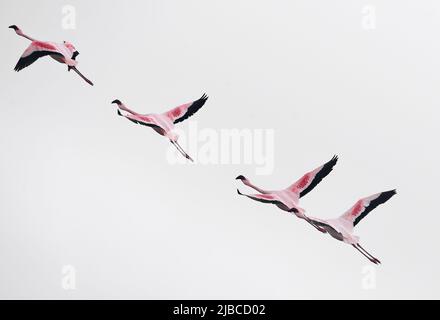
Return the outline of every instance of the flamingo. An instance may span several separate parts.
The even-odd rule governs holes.
[[[77,68],[77,64],[76,57],[80,54],[71,43],[65,41],[61,44],[36,40],[23,33],[21,29],[15,25],[8,26],[15,31],[17,35],[21,36],[31,41],[31,43],[20,58],[14,69],[17,72],[29,66],[42,57],[49,56],[55,60],[68,66],[68,71],[73,70],[89,84],[93,86],[93,83],[84,76]]]
[[[131,110],[118,99],[113,101],[112,104],[117,104],[118,108],[117,112],[119,116],[122,116],[135,123],[149,127],[156,131],[159,134],[169,139],[169,140],[183,156],[191,161],[194,161],[183,149],[178,142],[178,136],[174,131],[175,125],[187,119],[196,113],[205,104],[208,99],[208,95],[204,94],[201,98],[193,102],[187,103],[161,114],[140,114]]]
[[[236,180],[241,180],[243,184],[259,192],[258,194],[253,194],[249,195],[241,193],[239,189],[237,189],[238,194],[259,202],[273,204],[282,210],[296,215],[297,217],[305,220],[321,232],[326,232],[324,229],[314,224],[305,214],[305,210],[299,206],[299,200],[311,191],[332,171],[339,158],[335,155],[330,161],[316,169],[306,174],[293,184],[287,188],[282,190],[272,191],[265,190],[258,187],[251,183],[248,179],[241,175],[236,178]]]
[[[311,217],[308,218],[318,226],[325,229],[333,238],[346,243],[352,246],[373,263],[380,264],[380,261],[365,250],[359,243],[359,237],[354,235],[354,227],[374,209],[380,205],[386,202],[397,193],[396,190],[392,190],[380,193],[361,199],[352,207],[337,219],[327,219],[327,220]]]

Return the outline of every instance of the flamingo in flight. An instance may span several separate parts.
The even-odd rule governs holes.
[[[156,131],[159,134],[169,139],[170,141],[184,157],[192,161],[194,161],[183,149],[178,142],[178,136],[174,131],[175,125],[187,119],[196,113],[200,109],[202,108],[208,99],[208,95],[204,94],[201,98],[193,102],[187,103],[161,114],[140,114],[131,110],[119,100],[115,100],[111,103],[118,105],[118,115],[122,116],[135,123],[149,127]]]
[[[61,44],[36,40],[23,33],[21,29],[15,25],[8,27],[15,31],[17,35],[21,36],[31,41],[31,43],[27,49],[23,53],[15,67],[14,70],[18,72],[32,64],[40,58],[45,56],[49,56],[55,60],[68,66],[68,71],[73,70],[89,84],[93,86],[93,83],[84,76],[77,68],[77,64],[76,57],[80,54],[71,43],[65,41]]]
[[[311,191],[332,171],[339,158],[335,155],[330,161],[316,169],[306,174],[293,184],[287,188],[282,190],[272,191],[264,190],[251,183],[248,179],[241,175],[236,178],[237,180],[241,180],[243,184],[259,192],[258,194],[250,194],[252,195],[243,194],[237,189],[238,194],[259,202],[273,204],[282,210],[296,215],[297,217],[305,220],[321,232],[326,232],[325,229],[318,226],[305,215],[305,210],[299,206],[299,200]]]
[[[354,227],[373,210],[380,205],[386,202],[396,194],[396,190],[392,190],[373,195],[359,200],[356,204],[337,219],[327,219],[327,220],[311,217],[308,218],[316,225],[326,230],[333,238],[351,245],[363,255],[372,262],[379,265],[381,262],[365,250],[359,243],[359,237],[354,235]]]

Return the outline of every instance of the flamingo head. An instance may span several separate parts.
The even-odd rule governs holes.
[[[118,106],[122,105],[122,102],[120,100],[116,99],[117,100],[112,101],[112,104],[117,104]]]
[[[12,29],[19,35],[22,35],[23,33],[21,29],[15,25],[11,25],[11,26],[8,27]]]
[[[249,186],[251,186],[251,184],[249,180],[245,177],[242,175],[239,176],[235,179],[238,180],[242,181],[243,184]]]

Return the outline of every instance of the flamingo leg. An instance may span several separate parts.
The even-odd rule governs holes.
[[[92,86],[94,85],[91,81],[84,76],[76,67],[69,66],[68,70],[70,71],[71,69],[75,71],[79,76],[89,84]]]
[[[352,244],[353,247],[357,250],[371,262],[375,264],[377,264],[379,263],[375,260],[371,258],[358,248],[356,245]]]
[[[180,153],[186,158],[186,154],[183,152],[182,151],[175,143],[174,141],[170,140],[170,141],[176,148],[179,152]]]
[[[359,244],[357,244],[357,245],[362,251],[373,259],[377,261],[380,265],[381,261],[376,258],[367,251]]]
[[[170,141],[183,156],[193,162],[195,161],[183,150],[179,144],[175,141],[170,140]]]
[[[177,141],[175,141],[176,144],[185,155],[187,159],[188,159],[193,162],[195,161],[183,150],[183,149]]]

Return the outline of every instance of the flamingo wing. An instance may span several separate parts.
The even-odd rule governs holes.
[[[165,115],[171,119],[174,123],[175,124],[179,123],[187,119],[196,113],[206,102],[208,98],[207,94],[203,94],[203,96],[199,99],[195,101],[179,106],[165,113]]]
[[[316,187],[322,180],[324,178],[332,171],[338,160],[338,157],[335,155],[330,161],[316,169],[306,174],[300,179],[287,189],[298,194],[299,194],[300,199],[306,195]]]
[[[37,41],[33,41],[30,45],[25,51],[19,60],[14,69],[17,72],[29,66],[42,57],[50,55],[51,56],[58,56],[63,57],[64,55],[58,51],[57,47],[49,43],[45,42]]]
[[[397,193],[396,190],[392,190],[380,193],[359,200],[357,203],[340,217],[351,222],[355,226],[373,210],[380,205],[386,202]]]
[[[141,125],[146,126],[157,129],[161,129],[160,126],[154,123],[153,119],[147,116],[139,115],[135,115],[127,113],[126,114],[122,114],[120,110],[118,108],[118,112],[117,110],[119,116],[122,116],[133,122],[133,123]]]

